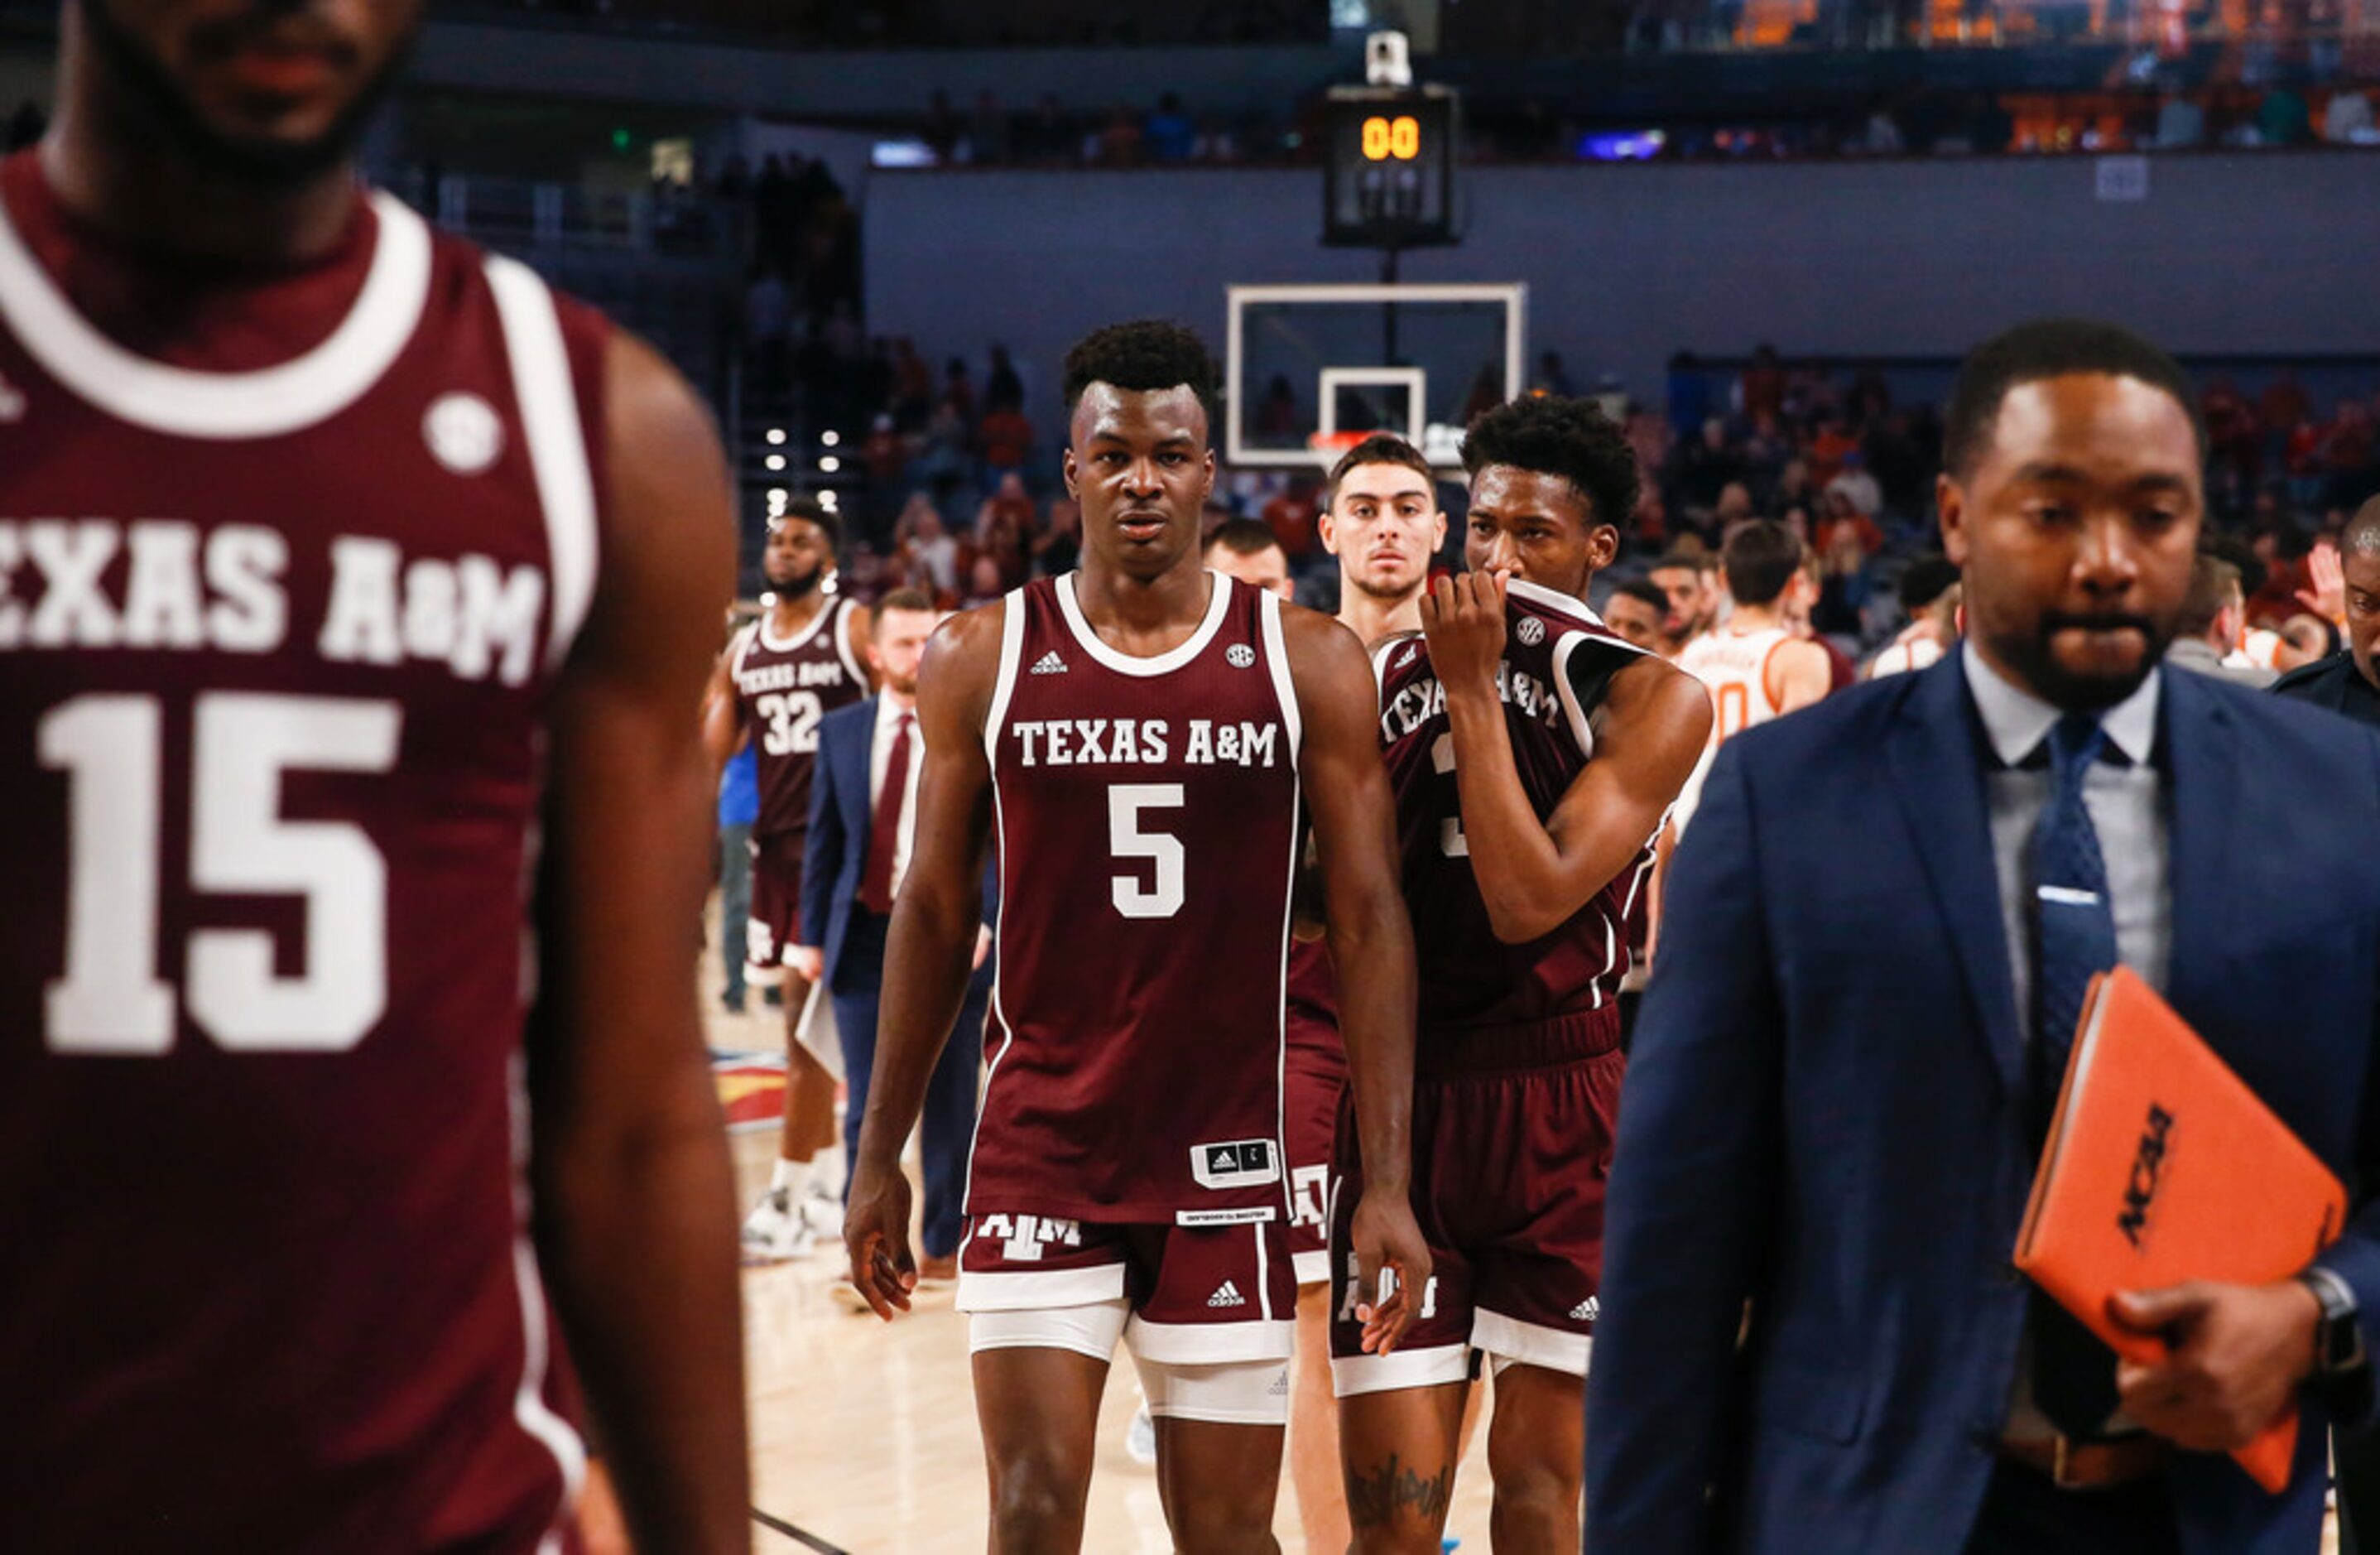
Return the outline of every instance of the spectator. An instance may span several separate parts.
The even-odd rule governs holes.
[[[2276,86],[2266,91],[2258,110],[2255,122],[2259,143],[2267,146],[2292,147],[2309,143],[2312,139],[2309,111],[2304,96],[2289,86]]]
[[[1318,504],[1316,483],[1301,477],[1287,483],[1262,509],[1262,520],[1273,534],[1293,568],[1300,568],[1317,553],[1316,526]]]
[[[1024,468],[1030,456],[1033,438],[1032,424],[1014,401],[993,397],[992,407],[980,424],[978,435],[986,466],[994,472],[1014,472]]]
[[[1532,392],[1568,397],[1574,396],[1575,391],[1559,351],[1548,349],[1541,353],[1536,372],[1531,383]]]
[[[2220,557],[2202,553],[2195,562],[2190,588],[2176,626],[2176,638],[2165,655],[2167,663],[2261,690],[2271,686],[2277,677],[2275,671],[2233,661],[2240,645],[2246,610],[2240,568]]]
[[[1158,163],[1179,164],[1191,161],[1195,149],[1197,128],[1175,92],[1168,91],[1161,95],[1157,110],[1149,116],[1144,133],[1144,142],[1149,158]]]
[[[783,389],[787,363],[791,326],[791,299],[783,279],[775,270],[760,263],[753,265],[744,301],[746,337],[754,371],[764,392],[776,393]]]
[[[996,409],[1003,406],[1021,408],[1026,397],[1024,383],[1005,346],[994,343],[990,351],[990,365],[984,391],[987,407]]]
[[[1043,530],[1033,539],[1030,548],[1036,572],[1048,577],[1075,570],[1080,562],[1080,509],[1072,497],[1059,496],[1051,501]]]
[[[1004,595],[1007,589],[1000,564],[991,555],[978,555],[968,572],[968,587],[958,601],[957,609],[965,610],[998,602]]]
[[[1269,445],[1297,442],[1300,426],[1300,412],[1293,388],[1286,375],[1276,374],[1269,380],[1263,397],[1257,407],[1256,428],[1258,437]]]
[[[2374,138],[2374,118],[2370,100],[2362,91],[2343,87],[2332,95],[2324,110],[2323,139],[2332,145],[2359,145],[2371,143]]]
[[[1780,417],[1783,413],[1786,375],[1778,353],[1773,346],[1764,343],[1755,347],[1752,364],[1745,369],[1739,381],[1740,410],[1747,420],[1757,420],[1761,416]]]
[[[1792,459],[1783,467],[1772,490],[1768,508],[1771,514],[1779,516],[1791,508],[1800,507],[1807,512],[1817,508],[1821,495],[1811,479],[1807,464],[1800,459]]]
[[[1680,351],[1669,361],[1666,392],[1669,424],[1680,441],[1694,435],[1709,416],[1710,386],[1697,358],[1691,352]]]
[[[963,422],[972,423],[976,417],[976,398],[968,366],[963,358],[953,357],[947,362],[941,399],[942,404],[950,407]]]
[[[934,594],[939,601],[955,600],[958,583],[958,543],[947,531],[941,516],[924,492],[912,493],[896,525],[893,538],[905,577],[912,585]]]
[[[1026,489],[1021,475],[1012,470],[1002,478],[993,494],[983,503],[976,521],[975,546],[978,556],[993,564],[1002,591],[1021,585],[1030,574],[1030,545],[1037,516],[1036,504]]]
[[[2153,143],[2155,148],[2161,151],[2195,149],[2205,145],[2207,134],[2204,112],[2195,101],[2179,92],[2168,92],[2160,98]]]
[[[1867,670],[1870,679],[1927,668],[1939,661],[1959,639],[1957,615],[1961,591],[1961,570],[1943,556],[1918,557],[1903,569],[1899,585],[1899,599],[1909,624],[1888,648],[1877,655]]]
[[[1107,166],[1130,166],[1138,164],[1142,158],[1144,134],[1142,127],[1127,108],[1119,107],[1112,110],[1103,127],[1087,140],[1085,160]]]
[[[1726,422],[1715,417],[1705,421],[1699,439],[1681,443],[1677,448],[1674,485],[1681,504],[1692,515],[1695,510],[1706,516],[1716,508],[1721,492],[1742,474],[1742,460],[1728,444]]]
[[[1852,506],[1863,518],[1873,519],[1882,509],[1882,494],[1878,480],[1866,469],[1864,454],[1858,448],[1852,448],[1842,455],[1841,468],[1825,489],[1828,497],[1840,493],[1848,498]]]
[[[977,165],[1004,164],[1011,159],[1011,140],[1008,116],[1001,107],[993,91],[987,88],[978,94],[968,126],[966,140],[967,160]]]

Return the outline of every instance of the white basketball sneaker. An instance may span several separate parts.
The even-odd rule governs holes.
[[[743,1226],[741,1236],[742,1254],[746,1262],[769,1263],[804,1259],[813,1255],[819,1237],[804,1212],[808,1206],[795,1206],[789,1188],[776,1187],[766,1192]]]

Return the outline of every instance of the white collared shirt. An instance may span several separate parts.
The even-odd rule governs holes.
[[[905,716],[909,721],[909,754],[891,878],[892,889],[896,894],[910,861],[915,828],[915,811],[924,754],[921,725],[915,719],[914,711],[898,708],[890,693],[879,697],[870,759],[868,786],[868,813],[872,819],[880,797],[892,746],[900,723]]]
[[[2170,953],[2169,846],[2163,777],[2153,763],[2161,686],[2161,669],[2102,717],[2109,743],[2131,760],[2130,767],[2096,762],[2084,778],[2084,796],[2105,862],[2120,961],[2161,991],[2166,988]],[[2027,1041],[2038,1036],[2033,1029],[2029,849],[2036,824],[2052,794],[2052,774],[2018,767],[2047,738],[2062,711],[2003,677],[1968,644],[1961,648],[1967,684],[1994,754],[2006,767],[1986,773],[1990,831],[2017,1014]]]

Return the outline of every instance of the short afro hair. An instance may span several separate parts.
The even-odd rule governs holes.
[[[1217,417],[1217,367],[1204,344],[1193,331],[1172,321],[1148,319],[1105,326],[1082,338],[1068,351],[1063,369],[1063,399],[1070,417],[1091,384],[1102,383],[1126,392],[1160,392],[1180,386],[1192,388],[1207,416],[1211,434]]]
[[[2036,321],[2014,326],[1978,346],[1961,364],[1946,412],[1943,437],[1944,466],[1955,480],[1969,477],[1989,445],[1998,413],[2009,393],[2023,384],[2070,375],[2098,374],[2136,379],[2166,393],[2185,411],[2204,461],[2209,441],[2195,390],[2185,370],[2168,353],[2134,333],[2113,324],[2087,319],[2063,318]]]
[[[1619,527],[1630,521],[1638,506],[1641,480],[1636,456],[1619,427],[1589,400],[1558,395],[1528,395],[1491,408],[1472,421],[1461,448],[1464,468],[1474,477],[1488,466],[1502,466],[1565,479],[1587,500],[1589,526]]]
[[[769,516],[767,528],[771,533],[788,520],[798,519],[811,523],[820,528],[830,552],[838,550],[842,537],[842,526],[838,516],[827,509],[812,495],[804,493],[792,496],[782,510]]]

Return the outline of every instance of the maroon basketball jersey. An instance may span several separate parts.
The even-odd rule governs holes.
[[[0,809],[10,925],[0,940],[0,1398],[11,1401],[0,1465],[0,1549],[139,1551],[522,1551],[557,1549],[584,1452],[552,1391],[553,1336],[529,1241],[521,1056],[544,729],[557,677],[596,588],[602,324],[516,265],[434,233],[392,199],[358,196],[350,236],[331,256],[292,271],[199,282],[113,250],[70,225],[29,154],[0,164]],[[104,296],[139,352],[88,323],[77,299]]]
[[[1384,644],[1375,655],[1382,689],[1381,728],[1385,757],[1397,800],[1403,882],[1415,934],[1420,981],[1419,1027],[1425,1040],[1472,1027],[1532,1022],[1611,1002],[1627,968],[1626,921],[1651,858],[1651,844],[1568,921],[1527,945],[1508,945],[1495,936],[1472,869],[1463,830],[1452,740],[1442,690],[1432,671],[1425,639],[1415,635]],[[1507,587],[1507,640],[1498,679],[1516,767],[1537,816],[1548,818],[1594,754],[1590,720],[1613,675],[1642,652],[1606,628],[1582,601],[1515,578]]]
[[[1207,1224],[1268,1220],[1286,1211],[1281,1110],[1285,964],[1297,828],[1300,723],[1276,597],[1212,574],[1210,606],[1191,638],[1161,657],[1129,657],[1103,642],[1081,614],[1072,574],[1026,585],[1005,598],[999,676],[985,731],[994,785],[1002,896],[991,1053],[971,1167],[968,1212],[1022,1211],[1104,1222]]]
[[[868,680],[850,650],[846,614],[853,606],[847,598],[829,598],[808,625],[782,641],[771,634],[766,613],[736,639],[731,669],[739,723],[749,731],[756,752],[759,810],[754,832],[759,838],[803,837],[807,832],[820,717],[868,696]]]

